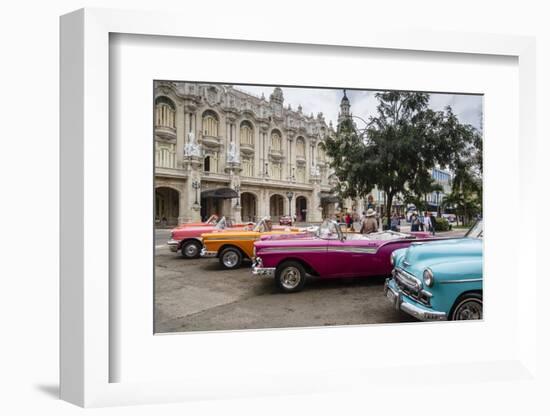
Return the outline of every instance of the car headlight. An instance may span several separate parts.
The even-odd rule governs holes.
[[[393,267],[395,264],[396,253],[394,252],[393,251],[390,257],[390,262]]]
[[[428,287],[432,287],[434,283],[434,279],[433,272],[428,268],[424,270],[423,274],[423,278],[424,282]]]

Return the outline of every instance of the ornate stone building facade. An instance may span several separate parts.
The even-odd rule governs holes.
[[[158,222],[172,224],[198,220],[213,214],[225,215],[237,221],[253,221],[258,217],[271,216],[276,222],[281,215],[296,215],[298,221],[317,222],[333,214],[336,206],[335,198],[330,196],[332,181],[323,144],[326,135],[332,133],[332,126],[326,124],[322,113],[309,115],[303,114],[301,106],[294,110],[289,105],[285,107],[282,89],[275,88],[269,98],[255,96],[228,85],[179,82],[157,81],[155,85],[154,118],[155,152],[155,215]]]

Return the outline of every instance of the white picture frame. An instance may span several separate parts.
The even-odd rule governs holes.
[[[109,278],[116,260],[110,257],[110,228],[113,224],[110,209],[110,172],[116,170],[109,156],[109,97],[109,36],[116,33],[141,35],[271,42],[278,42],[283,50],[286,44],[315,45],[409,51],[424,51],[442,54],[458,54],[506,56],[517,58],[519,71],[519,125],[518,182],[514,191],[524,202],[520,209],[525,211],[536,193],[529,178],[535,171],[535,109],[535,42],[533,38],[502,35],[389,30],[385,33],[375,30],[363,29],[360,35],[312,27],[306,32],[291,29],[282,31],[268,25],[256,27],[246,36],[235,34],[229,24],[206,27],[192,20],[181,26],[184,17],[171,13],[130,12],[99,9],[82,9],[61,18],[61,297],[61,398],[84,407],[129,404],[169,402],[220,397],[249,397],[273,394],[274,387],[285,385],[277,394],[315,393],[370,389],[377,384],[388,389],[401,370],[406,375],[422,373],[414,382],[400,381],[398,388],[415,390],[431,384],[434,377],[445,384],[502,380],[514,383],[538,383],[536,355],[536,321],[528,318],[536,315],[537,306],[536,291],[538,275],[528,242],[536,240],[535,227],[526,227],[529,217],[527,210],[518,217],[518,224],[524,230],[515,247],[515,274],[521,266],[523,285],[517,288],[517,320],[514,324],[514,339],[517,343],[507,356],[494,361],[462,362],[454,360],[405,368],[393,368],[384,363],[380,367],[356,368],[321,368],[306,374],[287,370],[269,374],[269,378],[245,379],[235,374],[220,374],[216,381],[208,371],[174,381],[112,382],[111,365],[120,358],[111,347],[110,311],[117,308],[109,294],[115,291]],[[299,336],[308,337],[318,336],[310,332]],[[271,331],[271,338],[284,331]],[[410,336],[412,326],[405,329]],[[356,327],[357,337],[362,329]]]

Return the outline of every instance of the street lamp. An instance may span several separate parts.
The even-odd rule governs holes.
[[[438,217],[441,217],[440,199],[440,191],[438,191],[440,190],[436,191],[437,199],[437,203]]]
[[[192,185],[192,186],[195,191],[195,205],[198,205],[198,189],[202,188],[200,182],[197,180],[193,180]]]
[[[237,201],[236,205],[237,207],[240,206],[240,197],[239,193],[240,191],[240,187],[239,185],[235,185],[234,188],[235,192],[236,190],[237,196]]]
[[[295,194],[291,191],[288,191],[286,194],[287,197],[289,201],[289,217],[291,217],[292,219],[291,212],[291,201],[294,195]]]

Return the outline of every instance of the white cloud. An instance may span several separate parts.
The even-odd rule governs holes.
[[[336,125],[341,100],[343,93],[341,89],[282,87],[285,107],[290,103],[293,109],[297,109],[298,105],[302,106],[304,114],[308,115],[312,112],[315,116],[319,112],[324,113],[327,123],[331,120]],[[482,111],[482,95],[473,95],[438,93],[431,93],[429,106],[435,110],[443,110],[448,104],[462,123],[470,124],[480,130]],[[347,95],[350,101],[352,113],[366,120],[376,114],[377,101],[375,97],[376,91],[354,90],[347,90]],[[241,85],[234,86],[259,97],[263,93],[267,100],[275,87]],[[361,121],[357,121],[358,127],[362,128]]]

